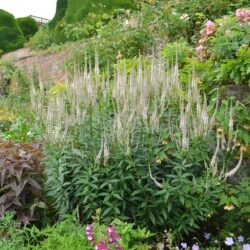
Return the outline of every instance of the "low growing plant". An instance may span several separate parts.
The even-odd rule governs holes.
[[[0,185],[1,187],[0,192],[1,196],[0,203],[0,215],[3,216],[8,211],[15,211],[18,219],[23,222],[27,223],[31,220],[36,218],[35,208],[39,207],[44,209],[46,205],[42,202],[41,193],[41,188],[40,183],[42,172],[41,159],[43,155],[40,150],[40,145],[37,143],[14,143],[10,141],[0,141],[0,159],[1,163],[0,170]]]
[[[3,250],[12,250],[17,249],[24,250],[26,249],[24,245],[25,245],[22,231],[20,222],[17,222],[14,218],[14,213],[8,212],[6,212],[4,216],[0,216],[0,249]]]

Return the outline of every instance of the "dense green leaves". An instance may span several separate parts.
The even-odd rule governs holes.
[[[63,26],[66,24],[75,24],[81,22],[88,24],[94,25],[102,20],[109,19],[109,15],[117,8],[122,8],[126,9],[132,6],[132,0],[109,1],[99,0],[94,2],[87,0],[58,0],[57,5],[57,9],[56,14],[50,25],[51,28],[54,28],[55,32],[54,38],[56,43],[61,43],[66,41],[64,33],[65,31]]]
[[[22,17],[24,18],[20,18],[16,19],[17,22],[24,35],[27,40],[37,32],[39,28],[38,25],[35,20],[31,17]]]
[[[18,49],[22,47],[25,41],[25,38],[13,15],[5,11],[0,9],[0,48],[3,52],[7,52],[12,51]]]
[[[48,194],[52,199],[59,214],[68,213],[77,208],[79,211],[84,221],[90,221],[92,217],[95,213],[96,209],[101,208],[101,220],[106,223],[110,223],[115,218],[119,218],[123,220],[135,221],[139,225],[149,227],[155,229],[172,228],[175,234],[179,236],[198,228],[200,223],[206,220],[209,213],[213,212],[216,208],[221,190],[218,180],[211,178],[210,174],[205,175],[202,173],[194,175],[198,166],[194,164],[189,164],[185,161],[181,162],[176,159],[167,162],[160,166],[156,166],[154,162],[154,155],[146,148],[146,141],[143,140],[144,136],[138,137],[140,143],[133,146],[131,150],[131,155],[124,154],[123,149],[117,146],[112,148],[111,157],[108,166],[96,165],[92,156],[95,146],[94,138],[90,142],[90,135],[86,133],[81,133],[80,141],[83,141],[77,147],[67,146],[62,149],[57,149],[53,146],[48,150],[47,167],[47,188]],[[152,164],[152,171],[159,181],[163,183],[163,190],[159,189],[150,178],[147,166],[149,160]],[[98,136],[98,130],[92,133]]]

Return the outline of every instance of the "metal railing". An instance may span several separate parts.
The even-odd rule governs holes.
[[[29,16],[34,19],[39,25],[44,25],[51,21],[51,20],[44,18],[32,15]]]

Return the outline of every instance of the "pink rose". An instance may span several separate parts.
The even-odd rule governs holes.
[[[204,51],[204,46],[203,45],[199,45],[196,49],[197,53],[200,53]]]
[[[206,33],[208,36],[213,34],[215,30],[215,23],[210,20],[208,20],[205,24],[205,29]]]

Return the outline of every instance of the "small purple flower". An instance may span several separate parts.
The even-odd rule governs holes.
[[[96,244],[95,250],[110,250],[106,245],[104,240],[101,240],[97,246]]]
[[[243,250],[250,250],[250,244],[244,244],[243,246]]]
[[[244,237],[240,235],[240,236],[237,237],[238,241],[240,242],[244,242],[245,238]]]
[[[93,236],[89,235],[87,235],[87,239],[90,241],[93,241]]]
[[[187,243],[183,242],[182,244],[181,242],[181,246],[183,249],[187,249]]]
[[[209,240],[211,236],[211,233],[204,233],[204,238],[207,240]]]
[[[86,234],[87,238],[89,241],[93,241],[94,239],[93,233],[93,229],[91,224],[87,224],[86,227]]]
[[[225,241],[224,241],[227,246],[232,246],[234,243],[234,241],[232,237],[227,237]]]
[[[117,240],[121,239],[121,237],[115,232],[115,228],[114,227],[109,225],[108,227],[107,225],[107,230],[109,238],[109,243],[112,243],[114,246],[116,250],[122,250],[118,243],[117,244]]]
[[[200,249],[198,244],[195,244],[192,246],[192,250],[199,250]]]

